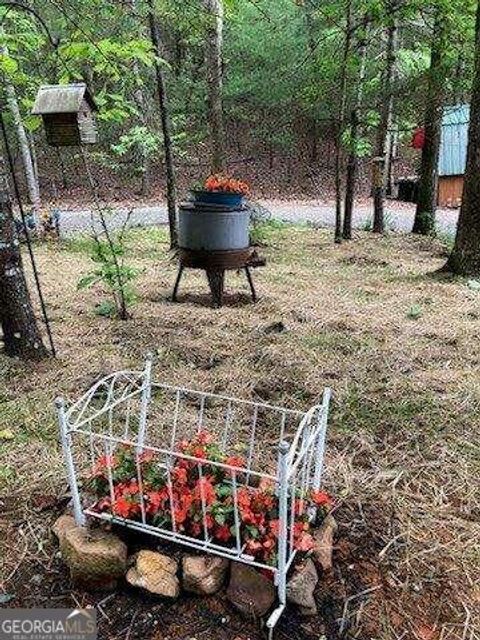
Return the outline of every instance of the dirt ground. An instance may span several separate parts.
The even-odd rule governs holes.
[[[187,272],[178,304],[168,302],[176,267],[168,253],[164,229],[135,230],[127,236],[133,264],[142,268],[132,320],[123,322],[95,316],[94,305],[102,299],[101,290],[76,291],[77,282],[92,266],[83,240],[38,246],[37,253],[60,357],[33,365],[10,360],[0,354],[0,429],[13,432],[0,440],[0,561],[2,602],[14,607],[98,605],[101,640],[257,639],[264,636],[259,623],[242,620],[223,599],[183,598],[177,605],[156,600],[123,586],[111,596],[73,591],[49,527],[68,501],[52,401],[60,393],[73,400],[102,374],[139,364],[150,349],[156,354],[155,376],[158,380],[306,409],[318,400],[325,386],[332,387],[334,399],[329,429],[325,485],[336,497],[335,515],[340,525],[334,553],[334,575],[322,577],[316,595],[321,613],[320,620],[302,620],[293,609],[282,616],[278,639],[349,638],[472,640],[480,637],[479,411],[480,397],[480,294],[471,283],[434,274],[445,261],[445,251],[438,241],[394,234],[381,238],[360,232],[351,243],[333,246],[331,232],[274,224],[263,231],[268,266],[255,272],[260,301],[250,305],[243,277],[231,272],[226,279],[231,292],[222,310],[210,309],[203,273]]]

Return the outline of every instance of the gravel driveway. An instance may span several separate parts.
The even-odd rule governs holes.
[[[261,205],[269,210],[273,218],[291,223],[308,223],[323,227],[334,227],[334,204],[312,201],[279,201],[260,201]],[[412,227],[415,209],[413,204],[389,201],[386,207],[386,224],[390,230],[409,232]],[[61,211],[60,231],[63,236],[88,232],[91,227],[92,213],[88,210],[78,210],[74,211]],[[129,221],[129,227],[162,225],[167,223],[167,211],[164,205],[158,206],[143,206],[134,209]],[[455,233],[458,217],[458,210],[450,209],[438,209],[437,214],[437,228],[444,233]],[[372,220],[372,205],[368,202],[363,202],[356,205],[354,213],[353,224],[355,228],[362,228]],[[113,228],[118,228],[124,223],[127,213],[127,209],[118,209],[113,213],[108,215],[109,225]],[[98,225],[98,218],[94,213],[93,218],[95,225]]]

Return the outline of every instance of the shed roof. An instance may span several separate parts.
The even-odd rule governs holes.
[[[79,113],[84,98],[93,110],[98,110],[92,96],[85,83],[78,83],[68,85],[45,85],[40,87],[32,110],[32,115],[44,115],[58,113]]]
[[[463,175],[465,171],[468,141],[468,131],[470,115],[470,106],[466,104],[462,105],[457,105],[445,108],[442,121],[441,141],[439,157],[439,176],[454,176]]]

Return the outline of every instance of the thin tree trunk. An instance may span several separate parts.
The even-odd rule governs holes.
[[[155,18],[153,0],[148,0],[149,13],[148,14],[151,39],[156,57],[155,68],[157,89],[158,95],[164,146],[167,189],[167,202],[170,237],[170,246],[173,250],[178,244],[177,226],[176,219],[176,187],[175,172],[173,154],[173,145],[171,133],[171,126],[165,81],[161,64],[159,60],[162,56],[162,50],[161,39],[157,22]]]
[[[435,228],[435,218],[437,203],[439,149],[440,149],[443,108],[445,96],[446,68],[445,55],[445,45],[446,31],[441,9],[437,9],[431,49],[431,61],[428,76],[428,85],[424,118],[425,140],[422,153],[417,203],[414,224],[411,232],[426,235],[433,233]]]
[[[40,191],[26,131],[22,119],[14,86],[5,75],[4,84],[8,107],[11,113],[15,128],[22,159],[27,187],[30,202],[32,206],[34,217],[38,221],[41,205]],[[0,54],[8,55],[8,50],[3,45],[0,49]]]
[[[143,128],[147,128],[148,121],[147,116],[147,104],[142,86],[141,77],[138,61],[135,58],[132,63],[132,71],[135,82],[134,97],[135,102],[138,108],[139,120]],[[141,153],[142,167],[141,165],[142,175],[141,194],[145,195],[148,193],[150,185],[150,177],[149,173],[150,163],[148,155],[145,148],[142,146]],[[135,14],[137,6],[136,0],[131,0],[132,13]]]
[[[36,320],[29,294],[23,267],[19,244],[14,222],[3,158],[0,155],[0,326],[2,330],[5,353],[9,356],[30,359],[39,359],[47,357],[48,353],[44,345]]]
[[[359,73],[350,121],[350,148],[347,166],[345,197],[345,205],[343,227],[343,238],[348,240],[352,238],[352,222],[354,201],[358,169],[358,143],[360,130],[359,121],[359,114],[361,109],[363,96],[363,84],[365,79],[366,71],[367,35],[367,19],[366,17],[361,41],[359,43]]]
[[[480,128],[480,1],[477,6],[475,57],[475,67],[471,101],[467,160],[462,201],[454,247],[447,263],[446,268],[456,274],[467,276],[480,276]]]
[[[342,239],[342,152],[342,137],[345,118],[347,85],[347,72],[348,58],[350,53],[351,39],[352,5],[352,1],[348,0],[345,32],[344,47],[340,73],[340,89],[338,99],[339,107],[337,115],[337,119],[335,137],[335,228],[334,239],[336,243],[341,243]]]
[[[377,233],[384,233],[385,228],[384,217],[384,209],[386,188],[389,172],[387,157],[389,153],[388,145],[389,133],[393,120],[394,87],[397,45],[397,25],[394,17],[388,29],[386,57],[386,64],[383,76],[383,84],[384,88],[380,113],[380,120],[377,131],[375,153],[376,157],[373,175],[372,188],[374,210],[372,232]],[[393,10],[391,3],[389,8]]]
[[[304,4],[304,12],[306,29],[307,33],[308,47],[311,60],[313,62],[317,46],[315,39],[315,25],[314,12],[315,8],[312,4],[311,0],[307,0]],[[308,124],[307,128],[311,144],[310,149],[310,162],[313,166],[318,160],[318,124],[316,114],[312,113],[308,119]]]
[[[223,20],[224,16],[222,0],[201,0],[208,15],[207,39],[205,56],[206,60],[208,89],[208,119],[211,150],[211,169],[214,173],[223,171],[225,166],[224,130],[222,93],[223,79],[222,49],[223,45]]]

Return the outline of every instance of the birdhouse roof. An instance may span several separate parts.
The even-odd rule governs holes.
[[[45,85],[40,87],[32,110],[32,115],[43,115],[59,113],[78,113],[81,109],[82,101],[86,100],[92,110],[97,110],[97,107],[90,92],[85,83],[77,83],[68,85]]]

